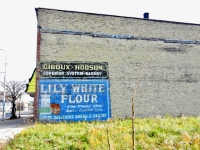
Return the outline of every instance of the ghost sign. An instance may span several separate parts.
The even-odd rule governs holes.
[[[106,62],[57,62],[53,61],[55,62],[42,62],[40,65],[40,77],[43,78],[57,78],[84,79],[108,79],[108,63]]]
[[[109,79],[105,78],[101,79],[88,79],[80,78],[78,75],[78,79],[58,77],[48,78],[40,78],[39,83],[39,120],[44,121],[83,121],[102,120],[106,120],[111,117],[110,106],[110,86]],[[84,64],[86,65],[92,65],[91,64]]]

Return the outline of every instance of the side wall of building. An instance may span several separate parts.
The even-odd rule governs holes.
[[[189,115],[200,115],[200,103],[199,99],[200,95],[199,91],[200,89],[200,62],[199,58],[200,54],[200,47],[199,43],[200,37],[200,25],[185,24],[130,18],[82,13],[42,9],[38,9],[38,24],[40,27],[40,51],[38,54],[37,68],[39,68],[39,63],[45,61],[83,61],[108,62],[109,70],[111,107],[113,116],[124,117],[131,117],[131,102],[135,86],[142,67],[149,61],[141,76],[135,99],[135,113],[136,117],[144,117],[171,114],[177,116],[182,114]]]

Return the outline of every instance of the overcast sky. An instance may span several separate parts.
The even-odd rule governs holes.
[[[7,81],[11,80],[26,81],[30,78],[36,65],[37,24],[35,9],[39,7],[56,9],[73,11],[86,12],[124,16],[143,18],[144,12],[149,12],[149,19],[166,20],[171,21],[193,23],[200,24],[200,16],[199,0],[166,0],[168,1],[160,0],[93,0],[28,0],[0,0],[0,49],[4,49],[7,54],[6,79]],[[5,61],[5,55],[4,51],[0,50],[0,72],[5,72],[4,71]],[[0,73],[0,81],[4,81],[3,80],[4,73]]]

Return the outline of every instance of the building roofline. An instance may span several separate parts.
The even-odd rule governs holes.
[[[148,19],[133,17],[123,16],[115,15],[101,14],[97,13],[83,12],[77,11],[63,10],[50,8],[38,7],[39,8],[35,8],[36,14],[37,17],[38,15],[38,9],[54,10],[59,11],[67,12],[80,13],[94,15],[109,16],[116,17],[129,18],[141,20],[147,21],[162,22],[169,23],[178,24],[191,25],[195,25],[200,26],[200,24],[193,23],[179,22],[174,21],[162,20],[152,19]]]

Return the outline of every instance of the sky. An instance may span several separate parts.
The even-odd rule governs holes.
[[[6,77],[6,81],[14,80],[19,81],[28,81],[31,76],[36,65],[36,56],[37,34],[37,21],[35,9],[39,7],[63,10],[94,13],[101,14],[105,14],[130,17],[143,18],[143,14],[148,11],[149,15],[149,19],[164,20],[170,21],[191,23],[200,24],[200,17],[199,0],[166,0],[168,1],[160,0],[31,0],[0,0],[0,73],[0,81],[4,81],[4,77],[5,67],[6,66]],[[6,64],[5,66],[5,55],[6,57]]]

